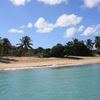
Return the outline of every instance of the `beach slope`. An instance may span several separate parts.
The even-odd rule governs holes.
[[[74,65],[82,64],[95,63],[100,63],[100,57],[76,57],[62,58],[43,58],[29,57],[4,57],[0,59],[0,70],[13,69],[17,69],[32,68],[44,67],[48,67],[49,66],[54,67],[58,65],[58,67],[62,65],[67,65],[65,66]]]

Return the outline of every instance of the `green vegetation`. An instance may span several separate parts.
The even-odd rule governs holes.
[[[18,50],[18,54],[16,55],[20,56],[24,56],[28,51],[29,50],[31,49],[32,50],[31,44],[32,46],[33,44],[32,45],[31,41],[30,37],[26,36],[25,37],[21,37],[23,38],[19,40],[22,42],[16,45],[18,45],[17,52]]]
[[[5,56],[31,56],[46,57],[61,57],[76,56],[92,56],[98,54],[100,54],[100,37],[98,36],[95,37],[94,41],[90,39],[85,40],[87,41],[82,41],[77,39],[73,39],[73,40],[66,43],[65,45],[59,44],[56,45],[51,48],[47,48],[45,49],[41,47],[36,48],[38,49],[33,49],[32,46],[34,44],[30,43],[32,42],[30,37],[26,36],[24,36],[24,38],[23,36],[21,40],[20,38],[20,43],[16,44],[16,46],[13,46],[7,38],[0,38],[0,57]]]

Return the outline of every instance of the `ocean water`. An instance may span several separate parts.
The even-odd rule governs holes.
[[[1,71],[0,74],[0,100],[100,100],[100,64],[93,64],[89,65],[86,65],[78,66],[67,68],[49,68],[37,69],[29,70],[5,71],[6,72]]]

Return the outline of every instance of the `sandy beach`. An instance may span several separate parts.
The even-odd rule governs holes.
[[[53,67],[57,66],[57,67],[61,66],[60,67],[64,65],[68,66],[73,65],[85,64],[92,63],[100,63],[100,57],[81,57],[67,58],[43,58],[29,57],[3,57],[0,61],[0,70],[14,69],[18,69],[31,68],[46,67],[50,66]]]

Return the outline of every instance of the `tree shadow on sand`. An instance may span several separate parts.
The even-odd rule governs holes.
[[[8,58],[7,57],[5,58],[0,57],[0,63],[6,63],[7,64],[13,62],[17,62],[19,61],[14,59]]]
[[[82,60],[84,58],[80,57],[70,56],[65,57],[68,59],[77,60]]]

